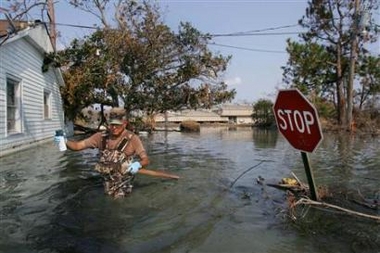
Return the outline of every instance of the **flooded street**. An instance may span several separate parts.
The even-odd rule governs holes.
[[[276,182],[294,172],[303,182],[307,182],[301,158],[300,152],[294,149],[276,132],[246,128],[234,130],[223,128],[201,128],[201,133],[157,132],[141,137],[150,157],[151,163],[147,169],[158,169],[181,176],[178,181],[138,175],[132,195],[127,198],[114,200],[103,194],[102,179],[93,169],[97,159],[97,151],[89,150],[78,152],[61,152],[51,143],[44,144],[24,152],[0,158],[0,253],[47,252],[87,253],[100,252],[108,253],[129,252],[134,253],[157,252],[190,253],[205,252],[302,253],[307,252],[320,253],[341,252],[380,253],[380,223],[363,218],[311,208],[303,220],[291,221],[286,214],[285,191],[258,184],[256,179],[260,176],[267,182]],[[356,192],[368,198],[380,198],[380,138],[325,135],[323,142],[315,152],[309,155],[316,183],[330,188]],[[380,215],[379,209],[372,214]]]

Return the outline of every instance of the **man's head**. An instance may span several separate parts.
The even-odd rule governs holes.
[[[110,133],[114,136],[118,136],[122,133],[125,128],[127,124],[126,117],[126,112],[124,108],[116,107],[117,108],[112,108],[109,114],[109,118],[108,123],[109,123]]]
[[[126,112],[124,108],[119,107],[115,107],[110,110],[109,119],[109,124],[122,125],[126,120]]]

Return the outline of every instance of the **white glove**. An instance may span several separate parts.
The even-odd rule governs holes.
[[[133,163],[128,166],[130,167],[128,167],[126,172],[131,174],[134,175],[137,173],[142,166],[141,166],[140,162],[133,162]]]

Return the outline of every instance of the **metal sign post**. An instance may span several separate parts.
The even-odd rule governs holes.
[[[318,115],[316,109],[298,89],[288,89],[286,90],[280,90],[273,108],[274,113],[278,129],[293,147],[301,151],[301,154],[309,186],[311,197],[314,200],[318,200],[318,194],[314,182],[312,170],[309,161],[308,156],[306,152],[313,152],[323,139]]]
[[[313,172],[312,174],[312,169],[310,166],[310,165],[307,153],[303,152],[301,152],[302,159],[303,161],[306,174],[309,186],[311,198],[316,201],[319,200],[318,192],[317,191],[314,181]]]

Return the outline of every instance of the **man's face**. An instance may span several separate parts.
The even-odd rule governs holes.
[[[122,123],[124,124],[110,124],[109,127],[109,131],[112,136],[116,137],[120,136],[121,132],[122,133],[126,126],[126,123]]]

